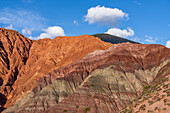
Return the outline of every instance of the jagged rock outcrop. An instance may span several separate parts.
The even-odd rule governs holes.
[[[160,45],[154,45],[134,44],[126,43],[124,44],[118,44],[113,46],[106,50],[98,50],[87,55],[86,57],[71,64],[53,71],[41,79],[39,81],[35,88],[30,92],[28,96],[22,100],[18,102],[4,111],[5,113],[10,112],[38,112],[42,111],[47,112],[57,112],[55,113],[67,112],[69,113],[76,112],[80,113],[85,112],[89,112],[93,113],[96,112],[100,113],[105,112],[111,113],[118,112],[135,98],[140,95],[143,91],[143,87],[150,84],[159,79],[170,74],[170,49]]]
[[[17,31],[4,29],[5,28],[0,28],[0,53],[1,51],[0,58],[0,92],[5,98],[0,107],[4,107],[3,109],[8,107],[26,96],[32,89],[38,80],[45,75],[50,72],[60,67],[65,66],[73,62],[82,58],[87,55],[87,54],[96,50],[103,50],[109,48],[112,44],[104,42],[99,39],[92,36],[86,35],[74,37],[57,37],[53,39],[43,39],[35,41],[29,39],[18,33]]]
[[[9,30],[2,28],[0,28],[0,97],[1,99],[0,106],[2,109],[6,102],[6,96],[10,94],[10,93],[13,89],[13,87],[12,87],[14,83],[17,79],[18,78],[18,74],[23,66],[25,65],[29,56],[29,52],[32,42],[32,41],[26,38],[22,35],[17,32],[18,31]]]

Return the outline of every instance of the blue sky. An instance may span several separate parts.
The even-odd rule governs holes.
[[[165,45],[168,42],[167,46],[170,47],[170,0],[0,0],[0,27],[3,27],[16,30],[23,34],[27,37],[34,39],[44,38],[42,37],[53,38],[58,35],[65,36],[74,36],[86,34],[107,33],[113,34],[144,43],[148,44],[153,43]],[[100,16],[95,16],[98,14]]]

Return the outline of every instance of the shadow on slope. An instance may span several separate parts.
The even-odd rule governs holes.
[[[95,34],[92,36],[98,37],[103,41],[112,43],[113,44],[123,43],[124,41],[124,43],[127,42],[138,44],[141,44],[137,42],[136,42],[123,38],[115,36],[108,34]]]

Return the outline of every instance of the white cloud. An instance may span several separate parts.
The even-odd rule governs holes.
[[[144,36],[148,39],[145,39],[146,42],[151,43],[157,43],[155,42],[159,39],[157,38],[154,39],[153,37],[146,35]]]
[[[24,35],[31,35],[32,34],[32,30],[27,28],[26,26],[25,28],[21,30]]]
[[[135,34],[133,30],[131,28],[120,30],[122,29],[114,28],[110,28],[106,33],[116,36],[122,37],[125,38],[131,36],[133,36]]]
[[[78,21],[74,20],[73,23],[77,25],[79,24]]]
[[[170,48],[170,41],[169,39],[166,43],[166,47]]]
[[[114,8],[109,8],[102,6],[102,8],[99,4],[98,6],[90,8],[90,10],[89,8],[86,16],[85,14],[85,22],[86,20],[89,24],[98,23],[102,24],[117,25],[119,21],[119,20],[127,18],[128,20],[128,14],[124,12],[123,11],[116,8],[112,9]]]
[[[7,29],[14,29],[12,24],[8,25],[10,26],[4,27]]]
[[[8,25],[12,24],[12,25],[16,27],[14,28],[23,28],[27,27],[29,28],[33,28],[37,30],[42,30],[40,29],[44,28],[45,25],[44,24],[45,19],[38,14],[38,13],[27,11],[23,9],[16,9],[4,8],[6,9],[1,9],[0,12],[0,23],[6,25]]]
[[[48,29],[44,29],[45,32],[40,34],[40,36],[34,37],[31,36],[28,38],[33,39],[38,39],[49,38],[53,38],[57,36],[65,36],[65,34],[63,28],[58,26],[53,26],[51,27],[46,28]]]

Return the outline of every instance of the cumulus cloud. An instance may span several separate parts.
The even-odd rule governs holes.
[[[159,39],[158,38],[154,39],[153,37],[146,35],[144,36],[148,39],[145,39],[146,42],[151,43],[157,43],[155,42]]]
[[[89,24],[98,23],[106,25],[116,25],[118,24],[120,20],[127,18],[128,20],[128,14],[124,12],[123,11],[116,8],[112,9],[114,8],[108,8],[104,6],[101,7],[99,4],[98,6],[90,8],[90,10],[89,8],[86,16],[85,14],[85,22],[86,20]]]
[[[14,29],[12,24],[8,25],[10,26],[4,27],[7,29]]]
[[[32,30],[27,28],[26,26],[25,28],[21,30],[24,35],[31,35],[32,34]]]
[[[37,30],[44,28],[45,25],[44,24],[45,19],[37,13],[29,11],[27,11],[23,9],[17,9],[3,8],[5,9],[1,9],[0,12],[0,23],[6,25],[12,25],[16,27],[14,28],[25,28],[23,27],[33,28]]]
[[[170,41],[169,39],[166,43],[166,47],[170,48]]]
[[[63,28],[58,26],[53,26],[51,27],[46,28],[48,29],[44,29],[44,33],[41,33],[40,36],[34,37],[31,36],[28,38],[33,39],[38,39],[49,38],[53,38],[57,36],[65,36],[65,34]]]
[[[120,30],[122,29],[115,28],[111,28],[105,33],[110,34],[116,36],[117,36],[121,37],[126,38],[130,36],[133,36],[135,34],[133,30],[131,28]]]

